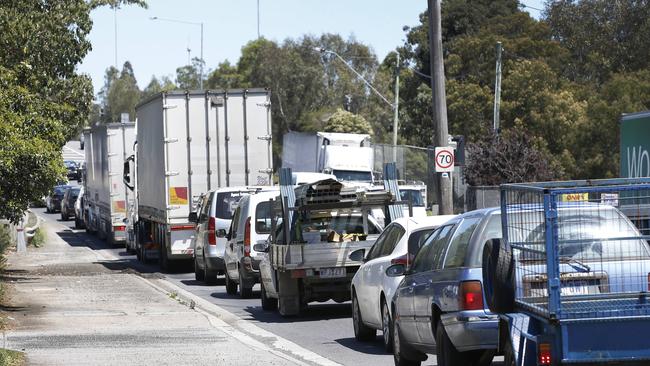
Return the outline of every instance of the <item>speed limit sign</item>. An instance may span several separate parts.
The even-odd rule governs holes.
[[[453,172],[454,168],[454,149],[451,147],[435,147],[435,172]]]

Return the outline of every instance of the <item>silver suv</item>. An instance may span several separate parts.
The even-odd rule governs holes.
[[[246,195],[261,191],[261,187],[228,187],[211,191],[204,195],[200,203],[197,213],[197,220],[196,233],[192,241],[192,246],[194,250],[194,268],[196,281],[204,281],[208,284],[216,284],[217,275],[223,274],[225,270],[224,255],[227,240],[226,233],[231,224],[232,217],[240,199]]]

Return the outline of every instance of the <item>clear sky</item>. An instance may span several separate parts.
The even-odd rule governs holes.
[[[131,6],[117,10],[117,61],[120,69],[125,61],[131,61],[140,88],[145,88],[154,74],[158,77],[165,75],[174,76],[176,68],[187,64],[189,47],[192,57],[200,57],[200,26],[150,19],[155,17],[200,23],[204,23],[204,58],[207,70],[214,68],[226,58],[233,63],[239,59],[241,47],[249,41],[257,38],[257,0],[149,0],[149,10]],[[418,25],[418,15],[426,8],[427,0],[260,0],[260,31],[262,36],[272,40],[281,41],[287,38],[297,38],[305,34],[337,33],[346,38],[351,36],[372,47],[380,60],[389,52],[404,42],[405,34],[402,29],[405,25]],[[92,76],[96,94],[101,87],[106,68],[115,64],[115,36],[114,11],[108,8],[101,8],[91,13],[94,24],[90,37],[93,47],[78,70]],[[523,4],[542,9],[544,0],[524,0]],[[539,11],[525,8],[535,17],[539,17]]]

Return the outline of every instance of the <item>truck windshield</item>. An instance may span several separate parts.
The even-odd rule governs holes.
[[[403,201],[410,201],[414,207],[423,207],[425,206],[423,196],[422,198],[422,193],[420,190],[410,189],[400,189],[400,194],[402,202]]]
[[[340,170],[333,170],[332,174],[334,174],[338,180],[343,181],[355,181],[372,182],[372,177],[371,172],[367,171],[362,171]]]
[[[216,210],[215,217],[226,220],[232,220],[232,217],[235,210],[239,201],[244,195],[249,194],[246,192],[218,192],[217,195]]]

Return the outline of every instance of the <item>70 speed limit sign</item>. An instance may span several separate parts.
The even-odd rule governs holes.
[[[451,147],[435,147],[435,172],[453,172],[454,168],[454,149]]]

